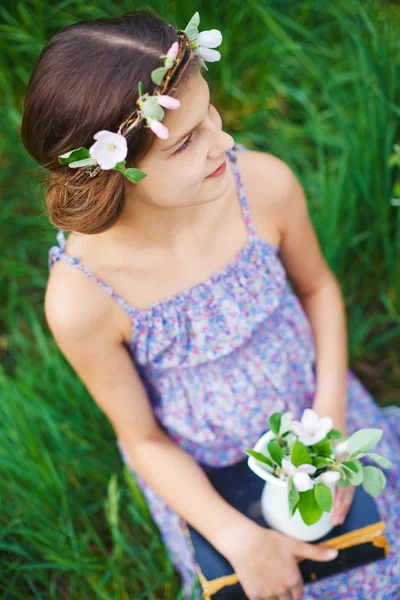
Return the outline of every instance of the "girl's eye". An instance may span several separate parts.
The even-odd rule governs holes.
[[[189,146],[191,142],[192,134],[190,134],[190,135],[185,141],[173,154],[178,154],[185,151]]]
[[[185,141],[172,155],[175,155],[185,151],[190,146],[192,138],[193,133],[189,135],[189,136]],[[212,106],[211,101],[210,99],[209,109]]]

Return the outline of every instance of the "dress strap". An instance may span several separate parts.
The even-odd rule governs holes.
[[[99,284],[111,297],[115,298],[118,302],[128,314],[131,318],[136,309],[131,306],[105,282],[94,274],[86,267],[80,263],[78,258],[69,254],[65,251],[66,241],[63,230],[59,229],[56,235],[58,245],[53,246],[49,249],[48,264],[49,271],[50,271],[53,263],[61,259],[76,267],[93,281]]]
[[[234,147],[227,152],[231,161],[235,177],[237,187],[239,195],[241,205],[243,213],[248,229],[249,234],[249,238],[253,238],[258,237],[253,224],[250,214],[247,197],[242,180],[238,166],[237,162],[237,158],[236,151],[239,150],[247,151],[251,150],[241,143],[235,142]]]

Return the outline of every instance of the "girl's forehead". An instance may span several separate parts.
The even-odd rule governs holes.
[[[203,120],[208,108],[211,92],[208,82],[199,74],[188,79],[180,91],[174,95],[181,103],[179,108],[175,110],[170,110],[166,109],[163,122],[167,127],[169,131],[169,136],[165,139],[158,138],[154,143],[154,147],[157,151],[164,152],[172,150],[174,146],[185,139]]]

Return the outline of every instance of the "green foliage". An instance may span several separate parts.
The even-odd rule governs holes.
[[[288,493],[289,509],[291,516],[293,516],[300,498],[300,495],[298,491],[294,485],[293,480],[292,478],[289,478],[288,483]]]
[[[313,445],[312,447],[314,451],[322,456],[326,457],[330,457],[332,455],[332,451],[329,439],[327,437],[322,440],[318,443]]]
[[[289,432],[290,432],[290,426],[292,421],[293,415],[294,414],[290,411],[286,412],[282,416],[279,428],[279,436],[283,436]],[[286,442],[288,439],[288,437],[286,437]]]
[[[386,478],[382,471],[375,467],[369,465],[364,467],[364,478],[362,484],[365,491],[375,498],[381,493],[384,488],[386,484]]]
[[[317,522],[322,517],[323,511],[318,504],[315,497],[313,489],[307,491],[299,493],[300,497],[298,504],[298,508],[300,513],[303,520],[306,525],[311,525]]]
[[[278,435],[280,431],[281,421],[282,417],[282,413],[281,412],[277,412],[273,414],[272,414],[269,419],[269,429],[276,435]]]
[[[328,458],[317,457],[313,457],[312,462],[313,465],[318,469],[324,468],[332,462],[327,459]]]
[[[282,460],[284,456],[283,452],[279,445],[274,441],[273,440],[268,443],[268,451],[272,459],[280,466],[281,466]]]
[[[364,475],[363,466],[359,460],[354,460],[352,461],[343,461],[342,464],[343,467],[346,471],[347,478],[349,482],[353,485],[359,485],[363,480]]]
[[[366,456],[367,456],[379,465],[380,467],[388,469],[393,464],[385,457],[381,456],[374,453],[367,453]]]
[[[317,483],[313,489],[316,503],[323,512],[330,512],[332,505],[332,493],[330,488],[323,483]]]
[[[292,463],[296,468],[302,464],[312,464],[312,460],[310,455],[306,447],[297,439],[293,445],[291,457]]]
[[[337,441],[345,439],[343,436],[341,432],[333,428],[330,432],[328,432],[327,436],[329,439]]]
[[[263,454],[259,452],[250,449],[245,451],[248,454],[252,456],[261,462],[272,468],[273,471],[275,469],[273,462],[267,457]]]
[[[138,169],[134,168],[126,168],[126,159],[125,161],[120,162],[115,166],[115,170],[121,171],[132,183],[136,183],[147,177],[146,173]]]
[[[382,430],[371,428],[364,428],[356,432],[348,438],[348,451],[350,455],[355,455],[359,453],[364,453],[375,447],[378,442],[382,436]]]

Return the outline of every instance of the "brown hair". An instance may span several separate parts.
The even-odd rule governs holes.
[[[77,22],[60,30],[47,42],[34,66],[26,93],[20,134],[25,148],[38,163],[51,171],[45,182],[45,201],[51,222],[55,227],[84,234],[100,233],[112,226],[122,212],[126,199],[127,186],[133,185],[117,170],[101,171],[97,177],[86,176],[84,180],[71,182],[67,187],[63,185],[74,172],[71,168],[58,162],[58,156],[80,146],[88,148],[94,143],[93,134],[104,129],[117,132],[119,125],[134,111],[138,97],[138,82],[143,81],[145,92],[152,94],[156,86],[151,79],[151,71],[162,65],[161,54],[166,54],[173,42],[178,41],[176,29],[149,7],[125,13],[115,18],[101,18]],[[155,139],[155,134],[142,122],[129,140],[125,167],[132,167],[148,153]],[[200,66],[196,54],[181,78],[180,85]]]

